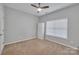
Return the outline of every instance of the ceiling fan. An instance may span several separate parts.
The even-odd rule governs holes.
[[[40,6],[40,3],[38,3],[38,6],[33,4],[30,5],[32,6],[36,8],[37,8],[37,13],[38,13],[44,9],[46,9],[50,7],[48,6]]]

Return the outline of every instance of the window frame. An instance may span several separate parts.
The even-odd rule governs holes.
[[[47,32],[47,22],[51,22],[52,21],[65,19],[67,20],[67,31],[66,38],[57,36],[51,35],[47,35],[50,36],[51,36],[59,38],[68,39],[68,18],[59,18],[61,19],[56,19],[44,22],[46,23],[46,29],[45,27],[46,30],[45,35],[47,36],[46,32]]]

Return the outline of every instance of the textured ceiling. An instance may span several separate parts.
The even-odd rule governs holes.
[[[11,4],[7,3],[5,5],[11,8],[13,8],[27,13],[32,14],[36,16],[40,16],[53,12],[62,8],[64,8],[73,4],[69,3],[41,3],[41,6],[47,6],[48,4],[49,8],[47,9],[42,10],[40,13],[37,13],[37,9],[33,7],[30,5],[32,3],[9,3]],[[37,4],[36,3],[36,5],[37,5]]]

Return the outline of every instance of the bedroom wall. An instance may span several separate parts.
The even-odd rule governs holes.
[[[4,46],[3,42],[4,44],[4,30],[3,32],[4,28],[4,15],[3,4],[0,3],[0,55],[2,53]]]
[[[8,44],[14,42],[26,40],[31,39],[36,37],[36,24],[38,21],[38,17],[31,15],[27,13],[16,10],[5,6],[4,9],[5,7],[5,22],[4,20],[5,26],[5,31],[4,29],[5,33],[5,37],[4,35],[5,42],[3,43]]]
[[[68,18],[68,39],[66,40],[53,37],[47,36],[46,39],[60,43],[68,46],[75,47],[79,47],[79,4],[75,4],[77,5],[74,5],[70,7],[64,8],[62,9],[51,13],[40,17],[41,21],[40,19],[40,22],[45,22],[51,20],[59,19],[64,18]]]

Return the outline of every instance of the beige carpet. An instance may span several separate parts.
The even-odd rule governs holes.
[[[31,40],[29,40],[17,43],[6,45],[4,49],[2,54],[5,55],[58,55],[56,54],[60,55],[64,54],[68,55],[66,54],[70,55],[74,54],[72,55],[77,54],[78,54],[78,51],[75,50],[71,48],[69,48],[65,46],[58,44],[54,42],[51,42],[47,40],[33,39]]]

